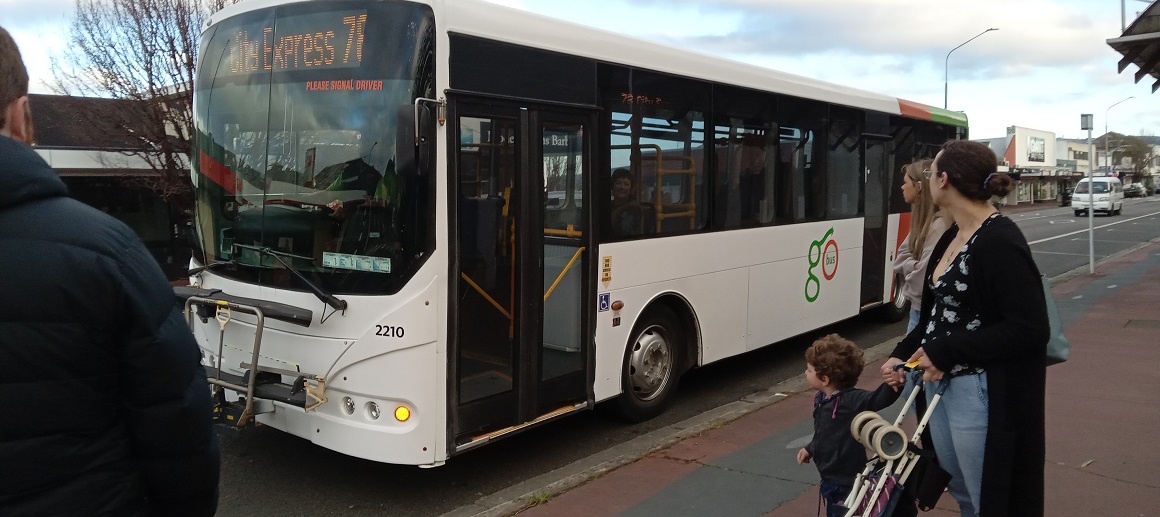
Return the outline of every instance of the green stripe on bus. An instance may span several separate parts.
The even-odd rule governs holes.
[[[931,107],[931,121],[958,126],[967,126],[968,122],[966,114],[961,112],[947,110],[935,107]]]

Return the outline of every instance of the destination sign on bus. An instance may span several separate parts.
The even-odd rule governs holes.
[[[277,31],[271,26],[250,26],[236,30],[229,44],[227,60],[229,72],[233,74],[247,74],[266,71],[291,71],[308,69],[353,68],[360,66],[364,56],[365,31],[368,18],[365,11],[343,11],[284,17],[277,20]]]

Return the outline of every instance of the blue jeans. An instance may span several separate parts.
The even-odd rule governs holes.
[[[950,384],[931,414],[928,426],[939,463],[952,477],[948,489],[959,505],[962,517],[978,517],[984,454],[988,424],[988,393],[986,373],[975,375],[964,375],[946,380],[928,382],[925,387],[928,404],[943,382]]]
[[[831,483],[833,482],[822,481],[819,488],[821,497],[824,502],[827,517],[843,517],[849,509],[841,505],[851,491],[853,487]]]
[[[908,334],[919,324],[920,316],[920,310],[912,306],[910,312],[909,319],[906,331],[906,334]]]

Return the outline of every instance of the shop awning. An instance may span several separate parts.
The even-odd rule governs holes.
[[[1145,76],[1150,75],[1156,80],[1151,87],[1154,94],[1160,87],[1160,1],[1153,1],[1123,33],[1120,37],[1107,40],[1108,45],[1124,56],[1118,63],[1118,72],[1123,73],[1130,64],[1135,64],[1139,68],[1135,75],[1135,82],[1139,83]]]

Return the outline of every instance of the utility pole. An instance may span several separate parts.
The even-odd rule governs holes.
[[[1094,150],[1094,146],[1092,141],[1093,115],[1089,114],[1081,114],[1081,129],[1087,130],[1088,136],[1087,141],[1089,149],[1089,165],[1087,173],[1089,198],[1088,203],[1089,241],[1089,274],[1094,274],[1094,198],[1093,171],[1095,159]]]

